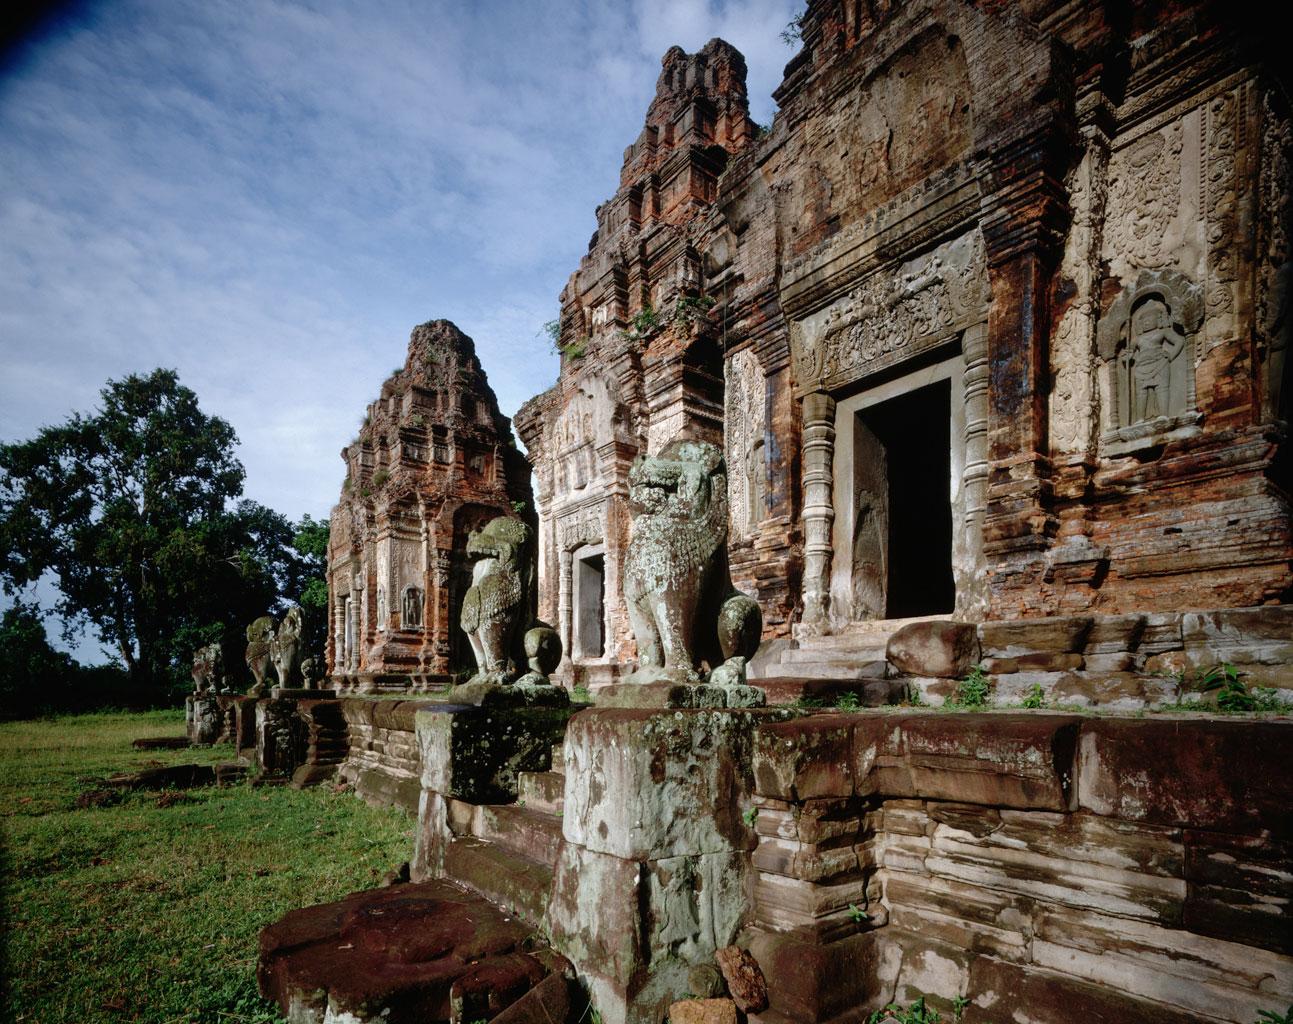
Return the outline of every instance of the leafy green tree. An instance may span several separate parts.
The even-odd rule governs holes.
[[[282,516],[249,500],[239,502],[245,471],[233,452],[238,439],[228,422],[202,413],[195,393],[180,383],[174,370],[159,370],[106,383],[100,409],[92,415],[75,414],[62,425],[44,428],[30,441],[0,446],[0,575],[7,591],[14,594],[49,572],[61,591],[56,607],[69,631],[87,623],[105,646],[117,651],[134,683],[159,686],[186,677],[193,648],[201,642],[233,638],[250,618],[276,608],[293,572],[292,525]]]
[[[47,637],[42,614],[35,604],[20,601],[7,608],[0,619],[0,717],[25,713],[37,705],[50,690],[62,690],[77,667],[69,655],[54,648]]]
[[[292,547],[295,553],[290,580],[284,590],[288,600],[300,604],[303,614],[307,655],[323,656],[326,641],[328,621],[328,592],[326,572],[330,525],[327,520],[315,520],[307,514],[293,528]]]

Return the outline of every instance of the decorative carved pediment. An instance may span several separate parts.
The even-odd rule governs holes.
[[[559,546],[562,551],[571,551],[588,544],[595,544],[604,541],[604,531],[605,510],[602,504],[581,508],[558,519],[556,526]]]

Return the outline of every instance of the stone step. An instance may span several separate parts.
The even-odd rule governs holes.
[[[553,870],[545,865],[526,859],[486,841],[472,837],[460,837],[449,843],[445,855],[445,870],[449,878],[480,894],[510,913],[535,926],[541,923],[549,901]]]
[[[843,634],[800,639],[795,647],[790,649],[830,651],[875,651],[883,654],[887,646],[888,636]]]
[[[850,664],[811,662],[797,662],[791,665],[780,666],[784,675],[791,675],[802,678],[811,678],[841,680],[855,680],[882,679],[886,677],[888,668],[887,662],[879,661],[869,661],[860,663]]]
[[[518,788],[519,800],[525,807],[555,815],[559,815],[563,812],[565,780],[564,773],[553,771],[546,772],[522,772],[518,774]]]
[[[800,648],[783,651],[781,657],[781,664],[787,666],[802,664],[837,664],[847,666],[870,663],[884,664],[886,660],[884,650],[864,649],[857,650],[835,649]]]
[[[472,832],[475,837],[487,841],[526,859],[548,866],[554,865],[562,836],[562,820],[557,814],[517,804],[480,805],[475,808],[472,818]]]
[[[859,707],[874,707],[901,703],[907,696],[907,684],[905,679],[843,679],[784,676],[758,680],[756,684],[766,692],[769,705],[792,704],[802,700],[810,701],[814,706],[835,707],[845,694],[850,694]]]

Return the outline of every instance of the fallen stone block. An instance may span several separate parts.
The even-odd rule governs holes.
[[[277,1003],[285,1015],[296,1021],[346,1020],[356,1024],[418,1024],[427,1020],[480,1019],[503,1013],[550,974],[549,963],[531,929],[484,900],[446,881],[404,884],[360,893],[336,902],[293,911],[260,931],[258,977],[261,994]]]
[[[682,1000],[672,1003],[669,1008],[669,1024],[737,1024],[736,1004],[730,999],[722,998]]]
[[[716,951],[715,960],[725,980],[733,1001],[743,1013],[758,1013],[768,1006],[767,984],[756,959],[747,951],[737,946],[727,946]]]
[[[132,748],[140,750],[185,749],[191,745],[188,737],[156,737],[152,738],[137,738],[132,743]]]
[[[133,791],[144,790],[183,789],[214,785],[217,779],[217,769],[212,766],[189,764],[149,768],[138,771],[114,775],[105,780],[105,786]]]
[[[928,621],[911,623],[897,630],[889,639],[886,650],[886,659],[901,673],[922,677],[963,678],[979,662],[980,647],[976,625],[970,623],[941,620]]]

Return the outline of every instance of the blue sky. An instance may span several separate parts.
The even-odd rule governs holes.
[[[175,367],[209,412],[228,418],[240,437],[248,495],[292,517],[328,514],[344,474],[339,456],[385,376],[402,361],[412,325],[447,316],[473,337],[505,414],[556,380],[557,364],[535,332],[557,312],[557,296],[595,229],[594,207],[614,192],[624,149],[638,134],[664,51],[675,42],[691,52],[719,34],[747,55],[754,117],[767,123],[774,109],[770,97],[792,52],[778,35],[801,4],[796,0],[693,0],[331,3],[120,0],[80,7],[24,46],[0,73],[0,333],[6,372],[0,379],[0,439],[17,440],[94,404],[104,380],[161,365]]]

